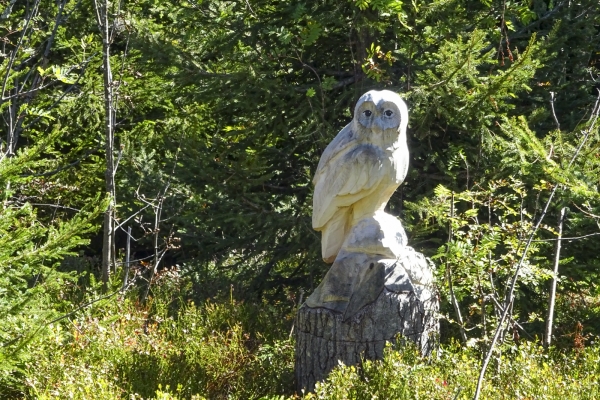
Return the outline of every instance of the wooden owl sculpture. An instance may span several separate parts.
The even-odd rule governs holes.
[[[398,94],[387,90],[381,91],[370,91],[361,96],[356,106],[353,120],[342,130],[326,148],[321,157],[313,182],[315,188],[313,202],[312,226],[316,230],[322,232],[322,256],[325,262],[330,263],[334,262],[350,230],[357,222],[366,217],[372,217],[378,212],[382,212],[391,196],[406,176],[408,167],[408,152],[406,134],[408,115],[407,106]]]

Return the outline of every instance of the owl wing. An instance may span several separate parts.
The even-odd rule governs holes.
[[[379,185],[384,177],[383,161],[385,156],[379,148],[370,144],[359,144],[355,141],[350,141],[347,145],[334,147],[331,152],[325,151],[313,180],[315,187],[313,199],[313,209],[312,224],[314,229],[319,230],[329,222],[338,209],[349,206],[368,195]],[[335,139],[330,145],[336,144]],[[339,144],[344,142],[339,140]]]
[[[325,166],[329,164],[330,160],[347,151],[352,146],[356,145],[356,138],[352,129],[352,122],[343,128],[329,144],[325,149],[320,159],[315,176],[312,183],[316,185],[316,180],[320,172],[323,172]]]

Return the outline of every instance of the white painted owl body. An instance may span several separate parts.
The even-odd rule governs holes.
[[[396,93],[386,90],[366,92],[359,100],[356,106],[353,121],[344,128],[326,148],[320,160],[313,182],[315,186],[312,223],[314,229],[322,232],[322,257],[327,262],[334,261],[350,229],[362,218],[374,216],[376,212],[383,210],[391,196],[404,179],[408,168],[408,150],[406,140],[406,131],[408,119],[408,111],[405,103]]]

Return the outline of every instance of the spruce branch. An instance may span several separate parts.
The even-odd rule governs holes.
[[[530,232],[522,254],[510,282],[510,286],[504,301],[504,310],[502,314],[491,343],[482,365],[473,399],[478,400],[480,395],[485,373],[497,342],[502,332],[502,327],[513,305],[515,288],[518,281],[519,273],[525,261],[530,246],[552,202],[553,198],[557,191],[562,185],[556,184],[552,190],[541,214],[537,222]],[[569,170],[578,156],[588,139],[590,134],[594,129],[600,113],[600,93],[597,98],[590,117],[589,123],[589,127],[582,132],[583,136],[580,143],[572,157],[566,169]]]

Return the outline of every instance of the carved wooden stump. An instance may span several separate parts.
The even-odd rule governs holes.
[[[427,299],[419,299],[415,293],[397,293],[384,289],[374,303],[367,306],[358,314],[344,322],[341,313],[322,308],[312,308],[304,304],[298,312],[296,319],[296,349],[295,370],[297,381],[297,391],[313,391],[317,382],[325,379],[329,373],[340,361],[347,365],[359,365],[362,359],[382,359],[386,342],[394,342],[397,336],[415,342],[425,356],[430,354],[438,340],[439,325],[435,315],[438,308],[437,299],[425,292]]]

